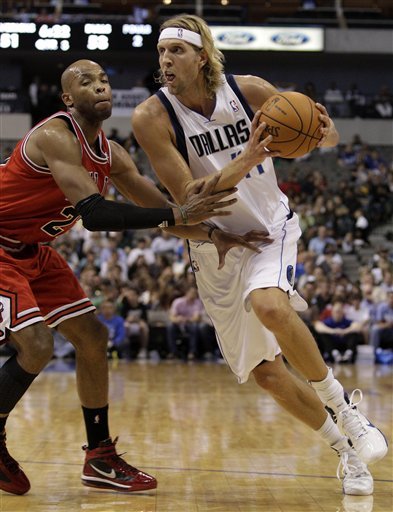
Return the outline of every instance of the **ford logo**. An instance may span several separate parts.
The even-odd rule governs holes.
[[[217,36],[218,41],[224,44],[233,45],[246,45],[250,43],[255,40],[255,36],[249,32],[237,31],[227,32],[221,34]]]
[[[304,34],[300,33],[292,32],[294,33],[279,33],[271,37],[271,40],[275,43],[286,46],[296,46],[305,44],[309,41],[309,37]]]

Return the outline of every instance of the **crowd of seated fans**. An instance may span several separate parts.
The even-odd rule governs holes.
[[[393,348],[393,316],[392,311],[393,279],[393,252],[386,247],[376,247],[372,259],[362,261],[361,250],[371,246],[369,235],[376,226],[393,221],[393,157],[384,157],[380,151],[363,143],[357,135],[349,144],[338,147],[330,174],[320,170],[317,150],[313,154],[314,167],[299,165],[282,174],[279,159],[276,164],[280,186],[289,198],[291,206],[298,214],[303,235],[300,241],[296,274],[297,288],[309,304],[309,309],[301,315],[314,333],[326,361],[351,362],[356,360],[358,343],[370,343],[375,351]],[[189,263],[186,243],[161,229],[118,233],[90,233],[79,225],[52,244],[68,261],[110,332],[109,356],[144,359],[149,357],[195,359],[210,359],[220,357],[213,328],[196,294],[194,277]],[[155,181],[154,173],[132,134],[123,140],[115,129],[108,134],[127,149],[146,178]],[[359,257],[358,275],[349,277],[346,271],[344,258],[347,254]],[[60,357],[72,353],[57,334],[58,347],[54,352]],[[109,195],[118,200],[123,198],[112,188]],[[193,312],[186,320],[178,308]],[[309,94],[313,94],[312,84],[308,84]],[[39,79],[35,91],[39,94]]]
[[[309,304],[309,309],[300,315],[313,331],[322,354],[328,362],[343,363],[356,361],[358,344],[372,345],[376,357],[379,350],[393,350],[393,245],[388,243],[392,233],[387,235],[386,246],[372,248],[369,235],[376,226],[391,222],[393,211],[393,166],[374,148],[369,148],[354,136],[353,144],[337,149],[335,172],[339,170],[341,179],[334,181],[318,170],[289,171],[286,178],[280,179],[280,185],[288,196],[292,207],[299,214],[303,235],[299,242],[296,275],[297,289]],[[198,298],[195,280],[188,258],[187,243],[161,229],[112,233],[91,233],[78,226],[52,244],[67,260],[94,304],[101,319],[108,327],[110,335],[109,355],[124,358],[196,359],[210,360],[220,358],[211,322]],[[345,257],[349,254],[358,261],[358,273],[349,277],[345,265]],[[362,248],[368,248],[367,259],[362,256]],[[112,188],[112,197],[121,198]]]
[[[210,359],[218,356],[218,350],[214,337],[214,330],[198,297],[193,274],[187,259],[187,249],[183,241],[158,228],[154,231],[115,233],[93,233],[85,231],[80,225],[53,244],[67,260],[97,309],[98,318],[107,326],[109,334],[108,356],[112,357],[145,359],[151,356],[189,360],[197,358]],[[58,355],[70,355],[70,351],[64,351],[62,339]]]

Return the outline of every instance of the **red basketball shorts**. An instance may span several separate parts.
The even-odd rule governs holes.
[[[95,310],[66,261],[53,249],[48,246],[29,246],[20,253],[13,253],[0,248],[0,340],[5,340],[6,330],[17,331],[32,324],[43,321],[50,327],[54,327],[65,320]]]

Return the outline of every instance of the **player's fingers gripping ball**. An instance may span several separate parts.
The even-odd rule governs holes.
[[[314,149],[322,137],[319,129],[323,126],[319,118],[320,112],[317,108],[314,101],[307,96],[297,92],[282,92],[271,97],[262,105],[259,123],[265,122],[266,126],[262,135],[262,139],[270,135],[274,138],[266,147],[271,151],[280,151],[280,157],[287,158],[296,158],[305,155]]]

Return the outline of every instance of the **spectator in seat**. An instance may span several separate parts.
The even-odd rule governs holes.
[[[147,321],[147,308],[139,299],[139,295],[136,289],[128,286],[123,286],[119,299],[121,311],[121,315],[125,320],[126,337],[124,351],[128,356],[132,356],[132,339],[137,337],[137,359],[144,359],[148,358],[149,329]]]
[[[174,256],[177,252],[179,243],[179,239],[168,232],[160,229],[158,235],[153,239],[151,244],[151,248],[155,255],[160,254],[168,254]]]
[[[336,82],[331,82],[329,86],[326,90],[324,94],[324,103],[328,111],[332,117],[338,117],[342,116],[344,109],[343,110],[344,102],[344,96],[341,90],[337,86]]]
[[[343,262],[342,256],[338,253],[336,243],[326,243],[323,253],[318,256],[314,265],[322,267],[326,275],[328,275],[331,273],[334,266],[335,265],[339,267],[340,271],[342,270]]]
[[[366,98],[364,94],[358,88],[357,84],[353,83],[347,91],[346,90],[345,98],[349,106],[351,117],[364,117],[365,111],[366,102]]]
[[[350,292],[348,304],[346,304],[344,310],[346,318],[354,322],[358,323],[361,327],[361,331],[363,335],[365,342],[368,342],[369,329],[370,325],[370,309],[366,303],[362,301],[362,294],[360,289],[355,288]]]
[[[213,359],[223,359],[217,342],[216,333],[212,322],[210,318],[204,310],[202,315],[200,327],[201,341],[201,353],[204,360],[209,361]]]
[[[368,238],[370,230],[369,223],[368,219],[366,217],[361,209],[357,209],[354,213],[355,223],[355,230],[360,234],[360,238],[362,239],[365,244],[370,245]]]
[[[134,264],[138,257],[143,256],[144,259],[147,265],[153,265],[155,262],[155,256],[153,250],[149,246],[148,238],[144,237],[138,238],[136,247],[132,248],[129,253],[127,259],[127,264],[130,268]]]
[[[354,148],[352,144],[347,144],[341,147],[338,154],[338,165],[344,168],[351,169],[356,168],[358,157],[357,152]]]
[[[311,239],[308,245],[308,250],[313,253],[317,255],[323,255],[326,245],[329,244],[335,245],[336,243],[334,239],[328,236],[327,230],[326,226],[323,225],[318,227],[317,235]]]
[[[303,94],[307,95],[310,98],[314,101],[317,102],[318,100],[318,96],[315,84],[314,83],[309,81],[304,85]]]
[[[380,348],[388,348],[393,349],[393,286],[388,291],[386,301],[379,303],[376,307],[375,321],[371,327],[370,334],[370,342],[376,350]]]
[[[108,354],[111,358],[115,353],[121,359],[126,335],[124,320],[121,316],[116,313],[116,308],[115,303],[107,300],[106,300],[101,303],[99,310],[98,319],[108,328]]]
[[[168,350],[169,348],[168,357],[170,358],[175,356],[177,351],[176,344],[177,338],[186,336],[188,339],[188,353],[187,357],[190,361],[196,357],[198,350],[198,343],[200,332],[200,324],[204,308],[201,301],[198,296],[198,292],[196,287],[190,286],[184,295],[174,300],[171,306],[169,314],[169,322],[167,328]]]
[[[363,344],[364,342],[361,332],[362,326],[358,322],[353,322],[346,317],[344,311],[344,303],[336,300],[333,304],[330,315],[326,317],[323,321],[317,320],[314,325],[315,329],[319,338],[325,359],[329,361],[351,363],[355,362],[358,344]]]
[[[362,299],[361,300],[360,307],[363,309],[367,309],[369,316],[370,320],[370,324],[373,323],[376,317],[376,309],[377,305],[374,298],[374,290],[373,285],[368,284],[364,284],[361,288]]]
[[[374,101],[374,105],[375,111],[378,117],[383,118],[393,118],[393,103],[392,96],[387,86],[382,86],[379,92],[376,96]]]

